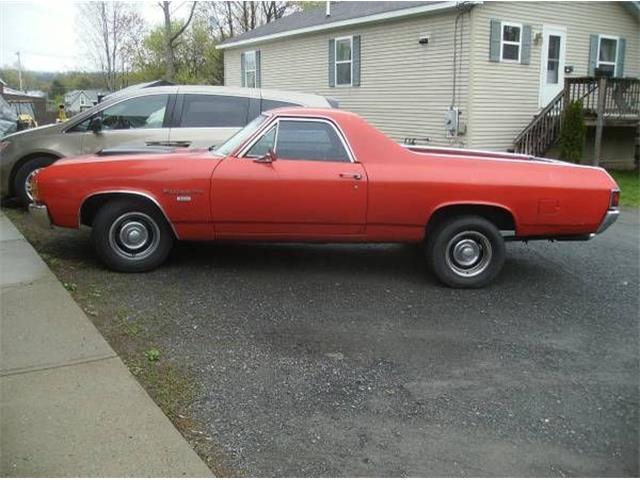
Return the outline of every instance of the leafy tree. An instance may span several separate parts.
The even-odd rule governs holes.
[[[92,89],[94,86],[92,80],[86,75],[81,74],[79,75],[75,75],[69,79],[69,82],[71,89],[78,90],[83,90]]]
[[[581,101],[573,101],[565,109],[559,140],[560,148],[560,158],[564,160],[579,163],[583,157],[586,129],[584,119],[584,115],[583,106]]]
[[[62,96],[66,93],[66,88],[64,84],[57,78],[51,82],[51,85],[49,89],[49,96],[53,98],[57,97]]]

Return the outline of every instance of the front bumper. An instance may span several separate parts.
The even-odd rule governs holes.
[[[28,208],[31,217],[35,222],[38,225],[43,228],[52,228],[52,224],[50,218],[47,207],[46,205],[30,203]]]
[[[618,218],[620,213],[619,209],[611,209],[607,211],[602,222],[601,223],[596,233],[599,234],[603,232],[611,226]]]

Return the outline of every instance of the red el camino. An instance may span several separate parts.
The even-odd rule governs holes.
[[[111,269],[127,272],[148,271],[163,263],[176,240],[239,240],[313,242],[423,242],[431,270],[445,284],[454,287],[480,287],[495,279],[505,262],[505,241],[534,239],[585,240],[609,227],[618,218],[619,187],[603,169],[510,154],[401,146],[354,114],[338,110],[291,108],[274,110],[257,118],[220,147],[209,151],[181,151],[109,150],[95,155],[59,161],[36,174],[32,186],[35,199],[30,211],[46,223],[75,229],[82,225],[92,226],[92,241],[101,260]]]

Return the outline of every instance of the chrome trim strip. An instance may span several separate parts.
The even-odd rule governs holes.
[[[156,205],[171,228],[177,240],[181,240],[180,239],[174,226],[163,208],[156,198],[147,193],[130,190],[105,190],[103,191],[93,192],[82,199],[78,213],[78,229],[81,225],[81,215],[82,207],[87,200],[95,196],[105,194],[127,194],[139,196],[149,200]]]
[[[239,158],[244,158],[247,151],[251,149],[255,143],[256,143],[270,130],[274,123],[276,123],[279,131],[279,122],[283,120],[286,121],[314,121],[329,124],[334,130],[346,151],[349,158],[350,163],[359,163],[356,158],[346,136],[339,125],[338,125],[331,119],[327,117],[315,116],[306,116],[302,115],[298,116],[289,116],[291,115],[279,116],[275,115],[267,124],[264,129],[261,129],[263,133],[258,134],[254,139],[243,147],[237,156]],[[277,130],[275,145],[277,155],[277,137],[279,132]]]
[[[33,218],[35,222],[39,227],[48,229],[52,229],[52,223],[49,215],[47,206],[43,204],[39,204],[29,203],[28,210],[31,218]]]
[[[615,208],[617,209],[612,209],[607,211],[596,233],[600,234],[606,230],[614,223],[615,223],[618,218],[620,213],[619,209]]]

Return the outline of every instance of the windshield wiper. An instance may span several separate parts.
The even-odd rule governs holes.
[[[217,145],[210,145],[212,146],[208,147],[208,151],[210,151],[215,150],[216,146]]]

